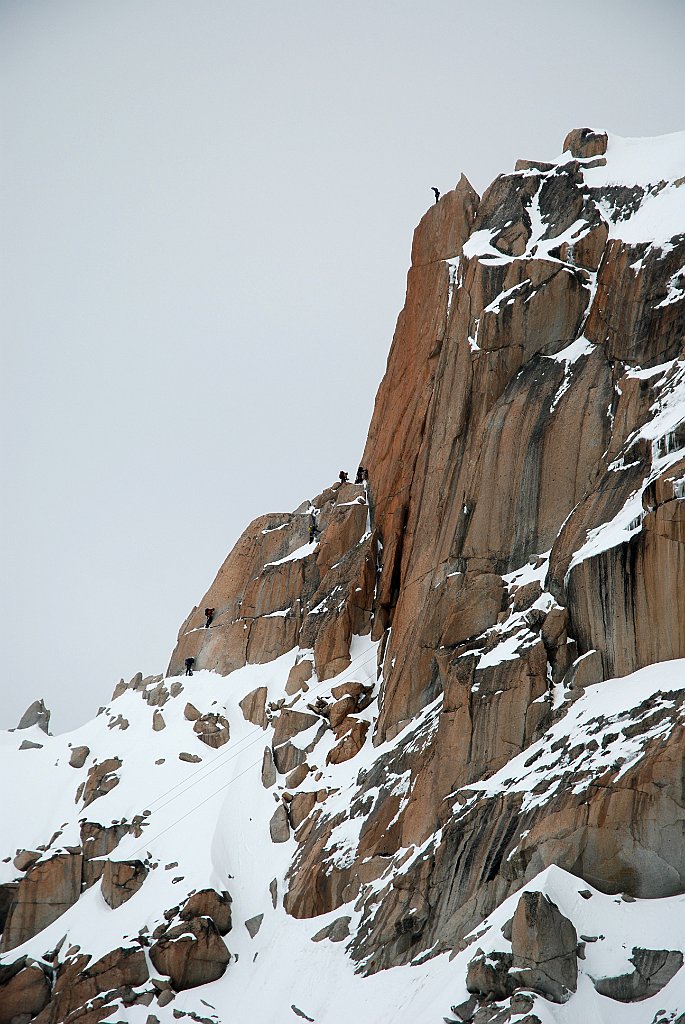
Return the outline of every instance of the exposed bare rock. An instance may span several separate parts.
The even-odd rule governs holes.
[[[84,891],[94,885],[101,880],[106,862],[105,859],[93,858],[84,860],[82,878],[82,887]]]
[[[273,759],[277,771],[281,774],[287,774],[306,761],[306,752],[288,741],[273,749]]]
[[[430,206],[417,227],[414,234],[411,259],[414,266],[421,266],[459,255],[466,240],[471,232],[479,201],[479,197],[463,174],[456,187],[443,195],[438,203]]]
[[[245,719],[253,724],[265,729],[267,724],[266,709],[267,687],[261,686],[248,693],[239,703]]]
[[[108,729],[118,728],[123,731],[129,728],[129,721],[120,714],[119,715],[111,719],[108,724]]]
[[[136,816],[131,823],[122,822],[109,826],[104,826],[96,822],[81,820],[80,827],[81,848],[85,859],[105,857],[117,847],[122,838],[129,834],[142,835],[141,827],[142,817]]]
[[[573,924],[563,916],[556,905],[543,893],[525,892],[519,901],[512,923],[512,977],[521,986],[535,990],[555,1002],[563,1002],[576,990],[578,973],[577,956],[578,938]]]
[[[122,677],[115,686],[112,695],[111,700],[113,701],[117,699],[125,693],[129,687],[129,683],[128,685]]]
[[[682,351],[682,340],[685,335],[685,290],[675,300],[667,302],[669,280],[680,272],[685,262],[685,237],[676,238],[666,253],[648,243],[629,244],[617,239],[610,239],[598,274],[597,289],[584,332],[589,340],[603,345],[609,357],[644,366],[655,366],[677,356]],[[641,266],[638,274],[633,269],[637,265]]]
[[[228,721],[223,715],[212,713],[206,713],[196,720],[193,726],[193,730],[201,741],[213,749],[217,749],[227,743],[230,737],[230,729]]]
[[[286,685],[286,693],[291,696],[302,690],[306,692],[308,688],[307,683],[312,678],[313,666],[313,662],[307,658],[296,663],[290,671]]]
[[[512,966],[512,955],[508,953],[495,952],[485,955],[479,950],[477,955],[469,962],[468,966],[466,983],[468,992],[485,999],[500,1000],[507,998],[513,993],[517,983],[509,972]]]
[[[78,900],[81,889],[82,855],[69,853],[56,855],[30,868],[21,880],[10,908],[0,943],[0,951],[4,952],[21,944],[57,919]]]
[[[675,975],[683,967],[683,955],[681,951],[658,950],[650,950],[635,947],[630,961],[634,964],[633,972],[620,976],[597,979],[594,983],[595,988],[600,994],[624,1003],[644,1000],[659,992]]]
[[[329,713],[329,719],[332,729],[337,729],[340,724],[351,714],[355,712],[357,707],[357,700],[352,696],[341,697],[330,706]]]
[[[279,804],[274,812],[269,824],[271,838],[272,842],[277,843],[287,842],[290,837],[290,827],[287,809],[283,804]]]
[[[196,918],[170,929],[150,947],[150,958],[156,969],[169,977],[171,984],[176,991],[192,988],[217,980],[223,976],[230,961],[231,956],[213,921],[207,917]]]
[[[28,740],[23,740],[19,746],[19,750],[39,749],[43,749],[43,744]]]
[[[296,789],[300,786],[310,773],[310,767],[305,761],[286,776],[286,786],[290,789]]]
[[[314,792],[299,792],[294,795],[292,800],[289,805],[289,813],[290,823],[293,829],[296,831],[309,814],[317,802],[317,794]]]
[[[277,778],[277,774],[271,747],[266,747],[263,754],[261,774],[262,785],[266,788],[271,788],[276,782]]]
[[[608,136],[603,132],[597,132],[589,128],[581,128],[570,131],[564,140],[563,151],[570,151],[573,156],[579,159],[585,159],[603,155],[607,152]]]
[[[598,270],[606,247],[609,231],[608,226],[604,221],[600,221],[588,230],[581,234],[571,242],[563,242],[558,250],[559,256],[562,261],[571,263],[586,270],[594,272]]]
[[[525,252],[531,230],[531,224],[528,206],[540,183],[540,178],[534,175],[525,177],[521,175],[500,175],[483,194],[474,226],[474,231],[493,231],[492,244],[501,251],[509,255],[518,256]]]
[[[630,900],[670,898],[685,889],[684,689],[673,682],[657,693],[652,672],[623,686],[611,678],[685,655],[685,235],[650,238],[650,211],[679,200],[684,179],[629,182],[610,166],[625,144],[582,128],[568,135],[560,162],[520,161],[478,197],[465,179],[426,212],[415,233],[407,289],[361,463],[369,469],[365,482],[330,485],[291,512],[263,516],[249,526],[180,630],[168,673],[182,674],[185,658],[225,676],[247,665],[273,663],[260,677],[269,682],[246,695],[239,675],[225,680],[248,722],[274,732],[264,750],[260,780],[277,798],[262,818],[257,801],[242,808],[264,840],[285,845],[283,911],[300,919],[330,915],[306,931],[317,941],[343,942],[358,971],[370,973],[469,948],[466,999],[452,1012],[468,1024],[540,1023],[542,1000],[573,1001],[579,970],[592,976],[594,933],[577,940],[574,924],[537,888],[544,888],[588,930],[581,900],[616,897],[619,913],[639,913]],[[231,898],[212,889],[186,890],[174,855],[157,879],[178,888],[178,905],[160,910],[151,935],[144,926],[135,940],[172,979],[150,983],[161,1007],[174,1000],[174,990],[221,976],[231,956],[219,937],[231,928]],[[51,950],[59,990],[39,1024],[94,1024],[142,997],[117,980],[109,991],[84,987],[89,962],[80,933]],[[80,892],[100,878],[117,906],[140,881],[140,865],[110,863],[111,854],[127,831],[142,836],[144,821],[103,817],[104,826],[81,817]],[[678,951],[634,948],[631,973],[597,981],[598,993],[627,1002],[657,993],[682,966]],[[115,690],[129,702],[146,701],[158,730],[183,684],[140,675]],[[45,865],[12,848],[27,879],[0,885],[0,918],[16,931],[24,883]],[[184,712],[196,735],[213,748],[228,741],[228,718],[187,704]],[[92,766],[78,789],[86,804],[117,785],[120,759]],[[547,869],[576,874],[579,898],[561,902],[562,889],[531,881]],[[502,948],[487,919],[512,896],[517,913],[502,927]],[[266,875],[261,899],[238,900],[242,918],[269,905]],[[219,872],[238,863],[229,850],[214,864]],[[203,1020],[179,998],[175,1015]],[[253,937],[262,923],[261,912],[244,922]],[[108,707],[103,725],[125,727]],[[201,764],[198,754],[175,751],[182,761]],[[279,904],[276,878],[268,888],[274,910]],[[206,629],[203,606],[216,609]]]
[[[273,743],[276,748],[299,733],[308,729],[317,724],[319,720],[317,716],[305,712],[283,709],[275,721]]]
[[[249,919],[244,922],[246,928],[251,938],[255,938],[261,926],[264,915],[260,914]]]
[[[355,721],[349,730],[328,753],[326,760],[327,764],[340,764],[354,757],[359,751],[363,745],[369,728],[369,723],[362,721]]]
[[[369,696],[373,691],[373,687],[356,681],[347,681],[331,688],[331,694],[337,700],[349,695],[354,698],[356,706],[356,710],[362,710],[370,703]]]
[[[43,698],[32,703],[23,714],[16,729],[25,729],[37,725],[43,732],[48,733],[51,713],[46,707]]]
[[[4,929],[7,918],[12,905],[15,901],[19,887],[19,882],[12,882],[0,884],[0,933]]]
[[[37,964],[22,967],[5,981],[0,980],[0,1024],[15,1024],[19,1021],[27,1021],[37,1016],[47,1005],[50,999],[51,985],[44,971]],[[25,963],[24,957],[18,963]]]
[[[114,861],[108,860],[105,864],[102,880],[102,893],[105,900],[111,908],[115,909],[131,898],[142,886],[147,875],[147,869],[141,861]]]
[[[42,853],[38,851],[21,850],[14,858],[13,863],[18,870],[23,872],[34,866],[33,865],[41,858]]]
[[[325,926],[313,935],[311,941],[318,942],[327,939],[332,942],[341,942],[350,935],[349,926],[352,919],[348,916],[342,916]]]
[[[196,722],[200,717],[200,713],[196,707],[191,703],[187,702],[184,709],[184,716],[186,720]]]
[[[72,748],[69,763],[71,767],[79,769],[84,766],[85,763],[90,754],[89,746],[83,745]]]
[[[195,893],[188,898],[178,914],[182,920],[190,920],[194,918],[207,917],[212,919],[220,935],[225,935],[232,929],[231,898],[228,892],[224,891],[220,893],[212,889],[204,889]]]
[[[50,1016],[39,1018],[39,1024],[49,1024],[53,1021],[79,1020],[91,1023],[107,1017],[114,1011],[113,1003],[124,995],[127,989],[143,985],[148,979],[148,969],[143,951],[137,947],[120,947],[107,954],[95,963],[90,963],[91,957],[82,953],[68,959],[59,967],[51,1000],[46,1013]],[[88,1003],[91,1011],[98,1011],[95,1015],[78,1013]]]
[[[106,758],[103,762],[94,765],[89,769],[82,795],[84,808],[88,806],[95,800],[107,794],[118,785],[119,781],[117,770],[122,767],[123,761],[117,757]]]
[[[166,726],[166,724],[162,712],[158,710],[156,710],[153,715],[153,729],[155,732],[163,730]]]
[[[468,999],[457,1005],[453,1005],[451,1008],[452,1013],[455,1014],[459,1021],[465,1024],[472,1024],[474,1014],[478,1006],[478,1000],[475,995],[471,995]]]

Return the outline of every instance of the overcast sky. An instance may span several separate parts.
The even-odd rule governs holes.
[[[683,130],[685,5],[679,0],[541,2],[278,0],[0,0],[0,326],[2,341],[2,657],[0,727],[14,726],[30,701],[45,696],[56,732],[81,724],[108,700],[118,678],[164,671],[181,623],[248,522],[260,513],[292,509],[358,463],[404,290],[413,227],[432,200],[431,185],[447,191],[464,171],[479,192],[519,157],[554,157],[568,129],[588,125],[631,137]]]

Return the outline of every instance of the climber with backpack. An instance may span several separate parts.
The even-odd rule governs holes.
[[[215,610],[214,608],[205,608],[204,612],[205,618],[206,616],[205,628],[208,628],[213,620],[214,616]]]
[[[188,676],[193,676],[192,668],[195,661],[194,657],[189,657],[185,659],[185,670],[186,668],[185,675]]]
[[[310,517],[309,534],[309,542],[313,543],[319,539],[320,533],[315,515],[312,513]]]

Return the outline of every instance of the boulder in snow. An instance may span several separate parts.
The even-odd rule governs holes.
[[[36,725],[44,732],[48,733],[49,722],[51,714],[50,710],[46,707],[43,698],[32,703],[23,714],[16,729],[26,729]]]
[[[667,950],[652,950],[635,947],[631,959],[635,969],[630,973],[615,977],[602,978],[594,981],[595,988],[600,994],[621,1002],[641,1001],[655,995],[670,981],[683,965],[683,955],[681,951]]]
[[[577,956],[578,937],[572,922],[566,918],[546,895],[540,892],[525,892],[520,899],[512,921],[512,952],[513,956],[511,976],[516,984],[536,991],[555,1002],[562,1003],[576,990],[578,973]]]

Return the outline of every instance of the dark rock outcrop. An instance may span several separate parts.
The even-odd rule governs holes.
[[[39,699],[31,704],[23,714],[17,727],[20,730],[28,728],[37,725],[43,732],[48,733],[49,729],[49,723],[51,714],[50,710],[46,707],[43,699]]]
[[[548,897],[538,892],[527,892],[521,897],[512,921],[512,979],[519,986],[537,991],[552,1001],[560,1003],[566,1001],[571,993],[576,992],[578,972],[577,956],[578,938],[574,926]]]
[[[649,950],[635,947],[630,959],[634,966],[633,972],[620,976],[597,979],[594,983],[596,989],[600,994],[621,1002],[632,1002],[647,999],[659,992],[675,975],[683,967],[683,955],[681,951],[658,950]]]

